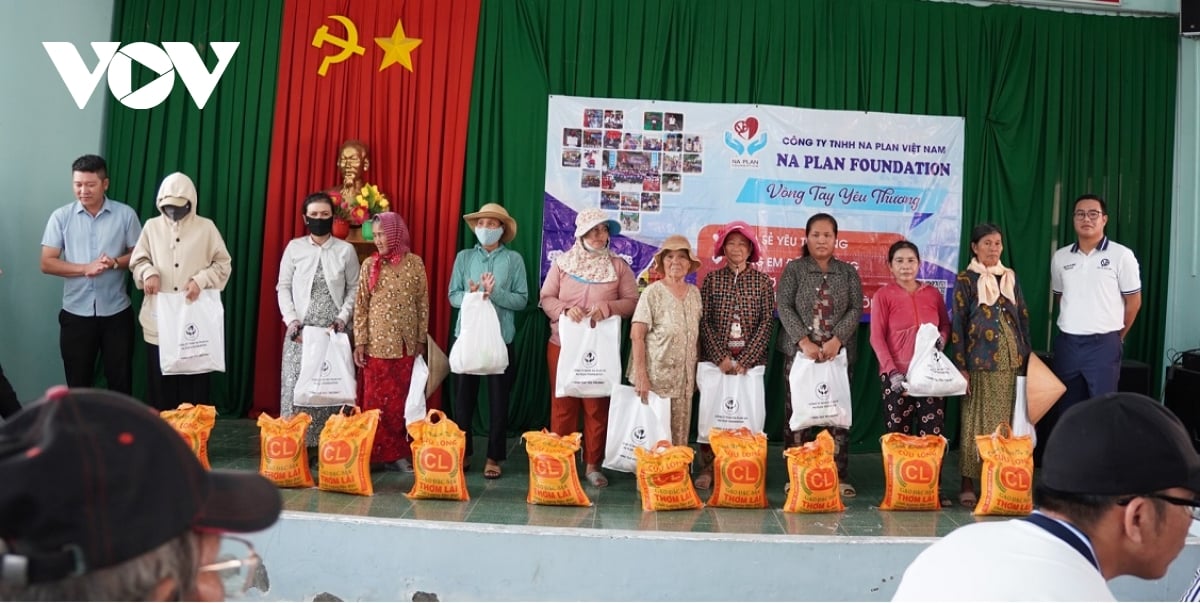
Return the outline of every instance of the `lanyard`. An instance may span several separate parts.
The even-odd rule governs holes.
[[[1095,569],[1100,570],[1098,562],[1088,544],[1073,531],[1057,521],[1037,513],[1024,517],[1024,520],[1044,529],[1073,548],[1087,559]]]

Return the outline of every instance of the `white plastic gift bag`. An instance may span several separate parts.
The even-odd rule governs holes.
[[[907,391],[910,396],[927,397],[925,396],[940,397],[962,395],[966,393],[967,382],[955,366],[937,347],[936,343],[940,336],[937,327],[930,323],[922,323],[919,328],[916,336],[914,354],[906,377]]]
[[[1011,428],[1012,436],[1017,437],[1029,435],[1033,443],[1036,447],[1037,439],[1036,430],[1034,425],[1030,420],[1028,412],[1028,407],[1026,390],[1027,380],[1026,376],[1022,375],[1016,378],[1016,386],[1014,407]]]
[[[697,367],[696,380],[700,395],[697,442],[708,444],[710,429],[714,427],[725,430],[735,430],[746,426],[755,434],[762,433],[765,422],[765,367],[761,366],[750,369],[744,374],[734,375],[723,374],[717,365],[709,362],[700,362]]]
[[[636,469],[635,447],[650,451],[656,442],[671,439],[670,420],[670,399],[660,397],[652,392],[648,392],[648,404],[643,404],[633,387],[625,385],[615,385],[611,394],[605,456],[603,467],[618,471],[633,473]]]
[[[418,355],[415,360],[405,406],[405,420],[407,426],[426,418],[426,386],[430,372],[427,364],[423,356]]]
[[[347,333],[336,333],[332,329],[305,325],[302,332],[302,347],[301,368],[293,393],[293,405],[315,407],[349,405],[355,405],[357,386],[350,342]]]
[[[205,288],[194,302],[188,302],[185,292],[159,293],[155,295],[155,310],[159,339],[159,362],[163,375],[196,374],[225,370],[224,323],[224,311],[219,291]]]
[[[852,410],[846,351],[842,349],[834,359],[818,363],[797,352],[789,377],[792,406],[793,411],[788,425],[792,431],[818,426],[850,428],[852,420]]]
[[[558,322],[558,326],[561,348],[557,369],[555,395],[559,397],[593,398],[609,396],[615,386],[620,384],[620,317],[614,316],[598,321],[593,328],[589,319],[575,322],[564,314]]]
[[[499,319],[494,307],[490,301],[485,299],[482,291],[465,294],[460,312],[460,335],[451,350],[449,357],[451,371],[458,374],[471,374],[482,375],[503,373],[507,367],[509,362],[506,345],[502,335]]]

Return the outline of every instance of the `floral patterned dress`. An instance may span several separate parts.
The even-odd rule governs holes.
[[[300,373],[303,347],[302,343],[285,338],[283,352],[280,413],[282,417],[290,417],[299,412],[306,412],[313,419],[306,433],[306,445],[310,447],[318,446],[320,433],[329,417],[339,412],[341,406],[306,406],[298,407],[294,405],[294,389]],[[314,275],[309,305],[302,326],[329,327],[337,317],[338,308],[335,304],[324,277],[321,263],[317,261],[317,267]]]
[[[638,302],[632,321],[646,324],[649,329],[645,337],[647,370],[652,392],[671,399],[671,428],[673,445],[684,446],[688,444],[693,395],[699,351],[698,342],[702,306],[700,292],[694,285],[688,285],[683,299],[678,298],[661,280],[646,288]],[[632,359],[627,371],[629,380],[633,383]]]

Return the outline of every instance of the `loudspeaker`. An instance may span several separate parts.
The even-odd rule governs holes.
[[[1197,399],[1200,388],[1200,372],[1187,369],[1177,365],[1173,365],[1167,369],[1167,378],[1164,395],[1164,402],[1167,408],[1177,415],[1184,424],[1192,438],[1193,444],[1200,452],[1200,403]]]
[[[1180,362],[1184,368],[1194,371],[1200,371],[1200,349],[1194,349],[1182,352],[1180,356]]]
[[[1181,0],[1180,5],[1180,27],[1181,35],[1186,36],[1195,36],[1200,35],[1200,0]]]

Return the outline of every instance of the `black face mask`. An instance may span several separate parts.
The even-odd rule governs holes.
[[[182,206],[166,205],[162,207],[163,214],[176,223],[181,220],[191,212],[191,204],[190,202]]]
[[[305,216],[304,220],[307,227],[311,234],[319,237],[327,235],[331,233],[334,219],[332,217],[326,218],[316,218]]]

